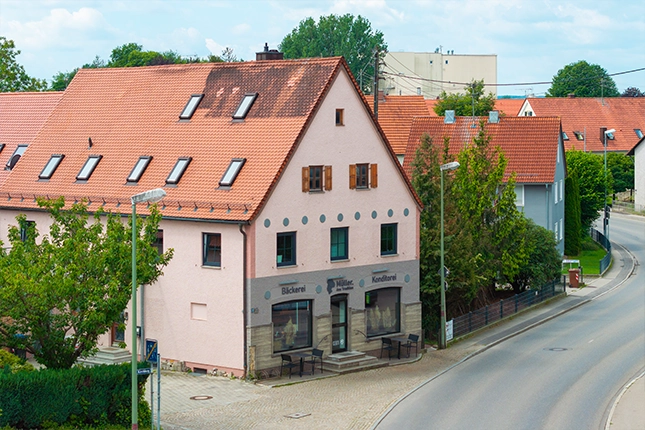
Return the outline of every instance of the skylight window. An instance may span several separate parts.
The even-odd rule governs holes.
[[[77,176],[76,175],[76,179],[80,181],[87,181],[90,177],[102,157],[100,154],[95,156],[89,156],[87,160]]]
[[[178,183],[192,159],[191,157],[182,157],[184,158],[179,158],[166,180],[166,184],[174,185]]]
[[[0,144],[0,153],[1,153],[3,149],[4,149],[6,145],[3,143],[4,144]]]
[[[614,140],[614,133],[606,133],[607,139],[612,140]]]
[[[566,132],[563,131],[562,134],[563,139],[565,140],[569,140],[569,138]]]
[[[643,138],[644,135],[641,129],[634,129],[634,130],[636,134],[639,139],[642,138]],[[1,148],[0,150],[1,152]]]
[[[225,187],[229,187],[232,185],[246,160],[247,159],[232,159],[227,170],[220,181],[218,185]]]
[[[147,167],[152,158],[151,156],[141,156],[136,163],[133,169],[127,179],[127,182],[132,183],[137,183]]]
[[[202,94],[192,94],[190,98],[179,117],[180,119],[189,120],[193,115],[197,107],[201,101],[204,95]]]
[[[235,112],[232,117],[234,119],[244,119],[247,115],[258,95],[258,93],[246,93],[240,104]]]
[[[39,176],[39,179],[50,179],[64,157],[64,155],[60,154],[52,155],[50,159],[45,166]]]
[[[577,140],[583,141],[584,139],[584,134],[579,131],[574,131],[574,135],[575,135]]]
[[[5,167],[5,170],[10,170],[14,167],[26,150],[28,145],[18,145],[18,146],[11,157],[10,158]]]

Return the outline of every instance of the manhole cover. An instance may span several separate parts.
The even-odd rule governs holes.
[[[294,414],[286,415],[286,417],[290,418],[297,419],[311,415],[308,413],[292,413]]]
[[[546,348],[543,350],[559,352],[562,351],[566,351],[569,349],[567,348],[556,347],[554,348]]]
[[[197,395],[199,396],[193,396],[189,398],[192,400],[207,400],[212,399],[212,396],[202,395]]]

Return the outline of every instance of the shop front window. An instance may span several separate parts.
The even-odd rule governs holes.
[[[385,288],[371,291],[365,294],[365,302],[367,329],[367,337],[380,336],[400,332],[400,288]]]
[[[273,340],[273,352],[276,353],[294,349],[312,347],[312,300],[304,300],[302,301],[294,301],[277,304],[272,306]]]

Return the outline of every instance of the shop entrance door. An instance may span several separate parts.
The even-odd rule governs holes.
[[[331,299],[332,323],[332,353],[342,352],[347,350],[347,295],[343,294],[334,296]]]

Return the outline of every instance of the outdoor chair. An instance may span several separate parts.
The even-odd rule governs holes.
[[[305,364],[310,365],[311,365],[312,371],[312,375],[315,374],[315,370],[316,364],[318,361],[320,364],[320,372],[323,373],[323,363],[322,359],[323,355],[323,350],[318,349],[314,348],[312,351],[312,355],[310,359],[305,362]]]
[[[281,354],[282,361],[281,363],[280,370],[280,374],[281,378],[283,374],[283,369],[285,368],[289,369],[289,378],[291,378],[293,368],[299,368],[299,364],[295,363],[293,363],[292,358],[290,355],[286,354]]]
[[[404,343],[400,346],[403,348],[406,348],[407,352],[407,356],[409,359],[411,349],[414,345],[415,351],[415,356],[418,355],[418,343],[419,337],[418,335],[410,334],[406,343]]]
[[[382,339],[381,337],[382,343],[381,351],[380,356],[380,358],[382,358],[383,352],[384,350],[388,351],[388,359],[391,359],[391,352],[395,349],[392,344],[392,340],[390,338],[384,337]]]

